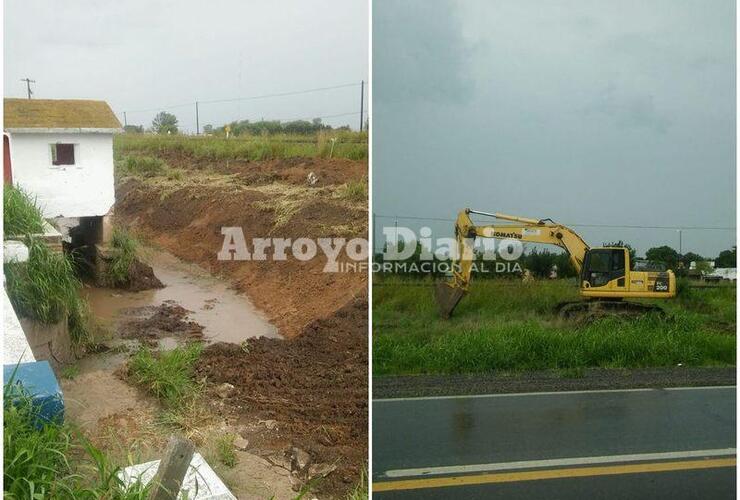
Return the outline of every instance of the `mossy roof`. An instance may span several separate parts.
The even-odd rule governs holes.
[[[120,129],[121,125],[114,113],[105,101],[89,100],[25,99],[13,98],[4,98],[4,129],[34,128],[57,129],[71,129],[75,128],[88,129]]]

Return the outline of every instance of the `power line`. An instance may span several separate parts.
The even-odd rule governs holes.
[[[360,83],[351,83],[349,84],[345,84],[333,86],[308,89],[297,91],[260,95],[236,98],[224,99],[205,101],[200,101],[198,102],[208,104],[215,103],[219,103],[232,102],[246,100],[250,100],[297,95],[343,88],[360,86]]]
[[[244,97],[210,100],[202,101],[204,100],[197,101],[200,104],[208,104],[234,102],[248,100],[253,100],[288,96],[306,94],[343,88],[361,86],[361,83],[350,83],[346,84],[293,91],[278,93],[257,95]],[[187,103],[177,104],[168,106],[135,110],[127,110],[127,113],[137,113],[158,111],[178,108],[195,105],[196,101],[192,101]]]
[[[708,226],[658,226],[634,225],[591,224],[567,223],[562,223],[563,225],[576,227],[595,228],[639,229],[651,229],[674,230],[736,230],[736,227]],[[455,219],[445,218],[392,215],[375,214],[376,217],[390,219],[400,219],[426,221],[451,222],[455,222]]]

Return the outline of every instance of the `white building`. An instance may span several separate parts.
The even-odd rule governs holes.
[[[13,183],[36,196],[46,218],[59,218],[102,217],[110,211],[115,201],[114,189],[113,134],[121,131],[121,124],[106,102],[87,100],[61,100],[19,99],[5,98],[4,103],[4,129],[9,145],[10,174]]]

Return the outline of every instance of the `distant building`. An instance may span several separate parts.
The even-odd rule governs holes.
[[[715,268],[712,272],[707,275],[708,278],[713,277],[720,280],[728,280],[732,282],[736,282],[736,268]]]
[[[121,124],[106,102],[90,100],[48,100],[5,98],[4,103],[4,142],[9,151],[4,158],[4,178],[36,196],[46,218],[61,218],[102,217],[109,213],[115,202],[114,187],[113,134],[122,131]]]

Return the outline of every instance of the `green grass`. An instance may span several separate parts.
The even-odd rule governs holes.
[[[168,172],[168,167],[165,162],[158,158],[147,156],[126,156],[117,165],[119,172],[124,175],[131,175],[145,177],[152,177],[164,175]]]
[[[80,373],[80,369],[78,365],[68,365],[61,369],[61,377],[68,380],[72,380],[77,377]]]
[[[132,154],[157,156],[163,153],[178,153],[198,159],[213,160],[244,160],[255,161],[299,157],[326,157],[331,153],[332,158],[345,158],[353,160],[366,159],[368,155],[367,133],[337,131],[330,134],[322,133],[311,135],[297,135],[280,134],[265,136],[243,136],[226,139],[222,137],[200,137],[180,135],[128,134],[117,135],[114,139],[114,147],[119,156]],[[331,151],[330,138],[337,138]]]
[[[41,233],[43,230],[44,222],[43,215],[35,200],[31,195],[20,188],[5,184],[4,189],[3,220],[5,236],[23,236],[29,234]]]
[[[156,397],[169,409],[175,409],[184,407],[186,402],[197,394],[199,386],[194,379],[194,367],[202,350],[202,345],[198,343],[193,343],[183,347],[178,347],[169,351],[152,352],[149,348],[143,347],[133,355],[129,361],[128,373],[134,383],[143,387]]]
[[[367,183],[364,179],[357,181],[352,181],[342,185],[337,190],[337,196],[342,199],[354,202],[366,202],[368,197],[368,187]]]
[[[639,368],[683,365],[692,366],[735,365],[735,288],[693,291],[672,301],[660,301],[668,313],[665,318],[655,314],[633,319],[605,318],[589,324],[579,325],[558,319],[551,311],[558,302],[578,299],[574,282],[563,280],[523,283],[517,280],[479,280],[471,285],[471,292],[463,299],[451,320],[440,320],[437,316],[431,281],[391,278],[375,282],[373,294],[373,375],[432,373],[471,373],[554,369],[575,373],[589,367]]]
[[[129,500],[148,498],[148,488],[137,483],[127,489],[117,475],[120,467],[114,466],[108,457],[67,424],[44,421],[38,414],[38,407],[33,404],[29,394],[17,389],[11,379],[4,388],[4,416],[3,420],[4,456],[4,498],[14,500],[58,498]]]
[[[364,467],[360,474],[360,478],[354,489],[346,496],[347,500],[364,500],[369,498],[368,484],[367,477],[367,471]]]
[[[236,455],[234,449],[235,434],[226,433],[216,439],[216,451],[218,459],[221,463],[228,467],[234,467],[236,463]]]
[[[131,267],[137,258],[139,243],[128,231],[117,226],[114,230],[111,242],[111,259],[106,267],[103,281],[109,286],[114,287],[122,285],[129,281]]]
[[[29,248],[29,261],[24,263],[16,262],[5,264],[6,288],[13,307],[19,316],[33,319],[45,324],[53,324],[61,320],[66,316],[72,341],[76,345],[87,343],[90,339],[89,316],[90,316],[88,303],[78,295],[82,284],[75,274],[74,265],[70,256],[52,251],[42,242],[28,238],[25,242]]]

